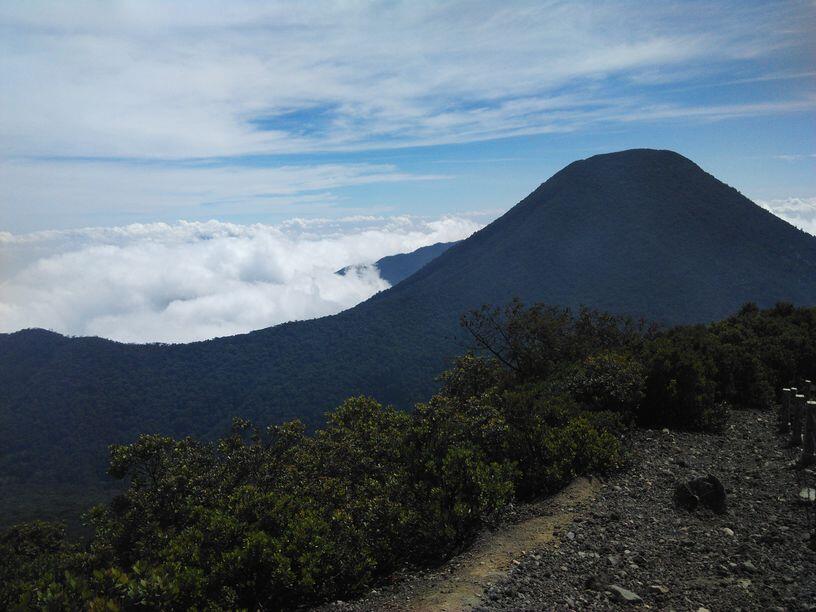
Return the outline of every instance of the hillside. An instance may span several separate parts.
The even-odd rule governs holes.
[[[307,434],[295,421],[267,429],[236,421],[230,433],[211,441],[146,434],[111,450],[110,475],[119,482],[119,494],[92,510],[87,538],[67,538],[61,526],[37,521],[0,530],[0,609],[28,609],[30,602],[56,609],[302,609],[331,602],[330,610],[370,593],[351,609],[468,609],[477,604],[515,610],[534,602],[535,610],[564,601],[569,608],[608,609],[615,600],[664,608],[771,609],[779,602],[797,609],[812,598],[813,569],[812,515],[795,504],[812,498],[813,469],[799,429],[801,415],[787,410],[792,386],[813,396],[807,377],[816,370],[816,308],[796,308],[784,302],[763,311],[750,304],[725,321],[655,330],[633,326],[618,317],[537,304],[524,308],[515,301],[500,309],[481,309],[464,317],[485,353],[461,356],[445,373],[439,392],[409,412],[386,407],[367,397],[351,397],[326,415],[326,424]]]
[[[669,151],[631,150],[577,161],[561,170],[498,220],[443,253],[406,280],[347,311],[331,317],[285,324],[247,334],[184,345],[125,345],[97,338],[69,338],[37,329],[0,335],[0,480],[7,482],[82,484],[102,478],[107,444],[132,440],[140,432],[211,436],[223,432],[234,415],[268,423],[297,417],[314,426],[325,412],[351,394],[367,394],[402,407],[427,398],[436,386],[434,378],[463,346],[457,320],[462,312],[485,303],[504,303],[513,297],[570,306],[584,305],[670,323],[706,321],[721,318],[750,300],[764,306],[784,299],[800,305],[816,305],[816,239],[768,213],[682,156]]]
[[[455,244],[455,242],[438,243],[417,249],[408,253],[402,253],[384,257],[372,264],[378,271],[381,277],[393,286],[410,276]],[[351,265],[337,271],[337,274],[344,275],[359,267],[358,265]]]

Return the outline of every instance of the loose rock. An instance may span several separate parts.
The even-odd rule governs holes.
[[[642,603],[642,598],[634,592],[617,585],[609,585],[607,590],[611,591],[617,600],[623,603],[630,604],[635,604]]]

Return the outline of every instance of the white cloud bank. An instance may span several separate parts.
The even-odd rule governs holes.
[[[467,215],[430,220],[407,217],[355,217],[339,220],[297,219],[277,225],[241,225],[212,221],[204,223],[138,224],[119,227],[12,234],[0,232],[0,331],[12,331],[28,327],[42,327],[73,335],[95,335],[128,342],[184,342],[245,332],[292,320],[325,316],[349,308],[389,285],[371,270],[342,277],[333,272],[348,264],[372,262],[388,254],[410,251],[425,245],[464,238],[483,225]]]
[[[767,200],[755,200],[758,204],[793,225],[815,236],[816,236],[816,197],[790,197]]]

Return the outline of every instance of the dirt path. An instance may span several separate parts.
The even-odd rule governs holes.
[[[599,482],[581,478],[577,480],[553,498],[546,514],[526,520],[518,524],[509,526],[491,534],[489,538],[479,543],[453,563],[455,568],[453,572],[434,581],[408,602],[404,609],[416,612],[429,612],[433,611],[454,612],[470,610],[478,605],[487,584],[504,578],[513,565],[529,551],[536,549],[553,540],[554,534],[572,521],[576,512],[584,508],[587,501],[592,499],[599,488]]]
[[[559,494],[524,509],[532,516],[482,534],[468,550],[455,557],[436,570],[407,576],[392,586],[381,590],[376,589],[362,599],[354,602],[337,602],[321,607],[325,611],[332,611],[449,612],[469,611],[478,606],[486,589],[491,585],[506,578],[511,569],[519,564],[530,551],[546,546],[580,513],[586,510],[601,488],[601,483],[595,479],[578,478]]]

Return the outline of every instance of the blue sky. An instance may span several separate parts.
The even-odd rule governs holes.
[[[0,11],[0,332],[39,326],[74,335],[98,335],[125,341],[189,341],[243,332],[291,320],[328,315],[352,306],[388,286],[373,268],[362,266],[360,274],[337,276],[335,270],[437,242],[462,239],[504,212],[566,164],[595,154],[636,147],[676,149],[778,215],[816,235],[816,4],[811,1],[467,1],[307,2],[110,0],[58,2],[5,0]]]
[[[807,226],[816,215],[816,5],[813,1],[769,2],[195,2],[3,2],[0,11],[0,231],[13,232],[179,220],[277,223],[287,218],[338,217],[363,214],[436,216],[480,210],[494,215],[510,207],[566,163],[598,153],[634,147],[674,148],[752,198]]]

